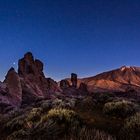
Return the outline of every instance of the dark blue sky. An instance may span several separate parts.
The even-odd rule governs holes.
[[[46,76],[50,76],[57,80],[66,77],[68,77],[71,72],[76,72],[81,77],[83,77],[96,74],[100,72],[116,68],[122,65],[135,65],[140,66],[140,0],[0,0],[0,78],[2,80],[8,69],[12,66],[16,67],[18,59],[22,57],[25,52],[32,51],[36,58],[40,58],[44,63]]]

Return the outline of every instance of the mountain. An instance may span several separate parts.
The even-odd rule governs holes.
[[[79,79],[79,83],[83,82],[83,83],[87,84],[89,92],[104,92],[108,91],[113,92],[124,92],[130,90],[134,90],[138,92],[140,92],[140,67],[136,67],[130,66],[132,67],[122,66],[121,68],[106,72],[99,74],[95,76],[81,79]]]

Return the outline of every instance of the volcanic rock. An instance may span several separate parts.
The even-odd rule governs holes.
[[[42,99],[47,97],[51,95],[51,94],[56,92],[60,90],[59,89],[56,82],[53,80],[49,78],[45,78],[43,71],[43,63],[39,60],[34,58],[32,54],[32,53],[29,52],[25,54],[23,58],[19,60],[19,66],[18,71],[19,75],[21,78],[21,82],[23,94],[23,102],[26,103],[33,102],[33,100]]]
[[[71,77],[72,87],[77,88],[77,74],[73,73],[72,72]]]
[[[8,93],[11,97],[11,100],[13,100],[12,104],[17,105],[15,106],[20,106],[22,99],[22,89],[19,75],[15,72],[14,68],[11,68],[8,72],[5,79],[4,84],[5,82],[7,87]]]
[[[61,89],[65,89],[70,87],[69,81],[65,79],[66,80],[61,80],[60,83],[60,87]]]
[[[79,91],[80,90],[84,92],[88,92],[87,85],[85,83],[81,83],[79,87]]]

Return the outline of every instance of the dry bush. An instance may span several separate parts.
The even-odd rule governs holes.
[[[131,116],[136,113],[137,109],[137,105],[131,102],[124,100],[120,101],[117,101],[109,102],[104,105],[103,112],[108,115],[116,117],[125,118]]]
[[[112,136],[108,134],[107,134],[104,132],[94,129],[82,128],[84,129],[81,129],[80,133],[77,135],[72,135],[70,134],[69,136],[65,136],[64,140],[115,140],[117,139]]]
[[[124,126],[120,132],[120,139],[127,140],[140,140],[140,113],[138,113],[133,116],[125,120],[127,121],[125,123]]]

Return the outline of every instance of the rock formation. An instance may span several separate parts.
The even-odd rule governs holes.
[[[66,89],[70,87],[69,81],[65,79],[66,80],[61,80],[60,83],[60,88],[62,89]]]
[[[22,89],[19,75],[15,72],[14,68],[11,68],[8,72],[5,79],[4,84],[5,82],[8,90],[8,94],[11,96],[11,100],[13,100],[12,104],[17,105],[15,106],[20,106],[22,101]]]
[[[29,75],[33,75],[37,77],[44,77],[43,68],[43,64],[40,60],[36,59],[34,61],[34,58],[31,52],[29,52],[25,54],[24,57],[25,58],[20,59],[18,65],[18,73],[21,77],[25,77]]]
[[[53,79],[49,78],[45,78],[45,76],[43,72],[43,63],[39,60],[34,58],[32,54],[32,53],[29,52],[25,54],[23,58],[19,60],[18,67],[18,73],[13,69],[15,68],[11,68],[8,72],[3,83],[1,81],[0,84],[0,103],[1,107],[0,108],[0,112],[3,112],[3,106],[5,109],[5,106],[9,108],[8,109],[15,107],[20,107],[21,105],[25,105],[32,104],[34,101],[47,98],[51,98],[49,97],[56,92],[59,92],[59,89],[57,83]]]
[[[27,101],[26,102],[28,103],[33,101],[31,100],[36,100],[40,98],[40,99],[45,97],[45,98],[51,95],[51,94],[56,92],[60,90],[59,89],[56,82],[50,78],[45,78],[43,71],[43,63],[39,60],[34,58],[32,54],[32,53],[29,52],[24,55],[24,58],[20,59],[19,62],[18,67],[19,65],[18,72],[18,73],[22,79],[21,78],[23,93],[23,102]]]
[[[77,88],[77,74],[73,73],[72,72],[71,77],[72,87]]]
[[[84,83],[80,83],[79,90],[80,90],[84,92],[88,92],[87,85]]]

